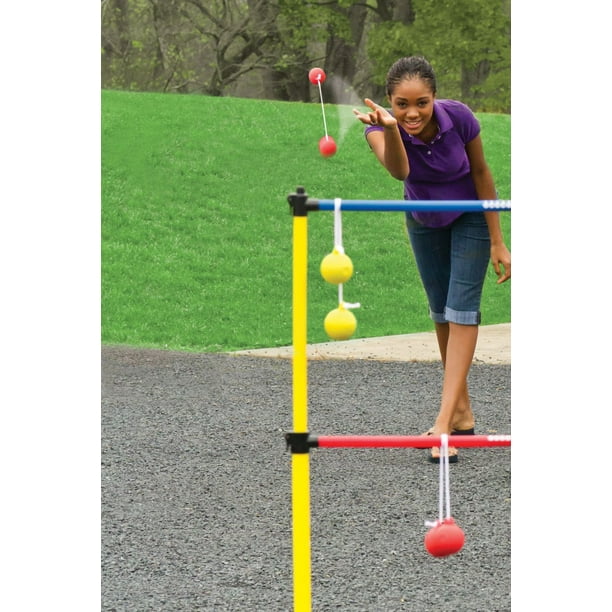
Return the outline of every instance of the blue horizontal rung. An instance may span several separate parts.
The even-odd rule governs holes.
[[[446,211],[478,212],[483,211],[508,211],[511,207],[511,200],[428,200],[424,201],[410,200],[347,200],[340,200],[340,210],[347,211],[425,211],[429,212]],[[309,209],[316,209],[324,211],[335,211],[335,200],[326,199],[318,200],[308,198],[307,205]]]

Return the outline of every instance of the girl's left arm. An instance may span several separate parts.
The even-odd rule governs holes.
[[[481,137],[478,135],[466,145],[466,151],[471,165],[471,173],[479,200],[494,200],[498,198],[492,174],[485,159]],[[497,284],[503,283],[511,277],[511,255],[504,242],[498,212],[494,211],[483,212],[488,226],[491,243],[491,261],[498,277]]]

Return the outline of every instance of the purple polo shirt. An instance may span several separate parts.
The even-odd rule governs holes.
[[[416,136],[411,136],[399,125],[399,131],[408,156],[410,167],[410,174],[404,182],[404,200],[477,200],[478,196],[471,176],[469,160],[464,146],[480,133],[480,125],[471,110],[462,102],[451,100],[435,100],[433,112],[439,126],[439,133],[431,143],[424,143]],[[412,217],[420,223],[429,227],[442,227],[448,225],[461,215],[461,212],[412,212]],[[383,130],[381,126],[366,126],[365,135],[374,130]]]

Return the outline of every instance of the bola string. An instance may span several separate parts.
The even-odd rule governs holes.
[[[341,203],[341,198],[334,198],[334,247],[339,253],[344,254],[342,231]]]
[[[448,438],[448,434],[442,434],[441,439],[441,450],[440,448],[441,455],[440,459],[441,473],[443,472],[443,486],[446,505],[446,518],[451,518],[450,501],[450,486],[449,463]],[[440,520],[444,518],[441,511]]]
[[[446,518],[451,519],[450,496],[450,480],[449,467],[448,444],[448,434],[441,434],[441,438],[439,470],[439,517],[438,521],[425,521],[425,526],[432,527],[442,524],[445,518],[444,511],[446,506]]]
[[[317,80],[320,97],[322,112],[325,135],[326,140],[328,137],[328,133],[326,120],[325,111],[323,100],[322,89],[321,84],[321,80],[320,78]]]
[[[344,255],[342,233],[341,202],[341,198],[334,198],[334,247],[337,252]],[[338,283],[338,303],[343,305],[343,283]],[[321,88],[319,80],[319,88]],[[325,122],[325,116],[323,117]]]
[[[341,198],[334,198],[334,249],[338,254],[344,255],[342,223],[341,208]],[[343,283],[338,283],[338,304],[348,309],[360,308],[360,303],[350,303],[344,302],[343,295]]]

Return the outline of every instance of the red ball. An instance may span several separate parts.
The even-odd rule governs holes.
[[[320,82],[321,84],[326,80],[326,75],[322,68],[315,67],[310,70],[308,75],[311,83],[315,85]]]
[[[463,530],[456,524],[452,518],[447,518],[440,524],[430,529],[425,536],[425,548],[432,556],[439,557],[443,557],[457,553],[463,546],[465,539]]]
[[[336,144],[334,140],[331,136],[325,136],[320,139],[319,144],[319,148],[321,155],[325,157],[329,157],[333,156],[336,152],[337,148]]]

